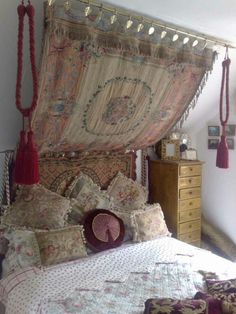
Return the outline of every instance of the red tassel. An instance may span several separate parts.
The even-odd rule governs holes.
[[[217,167],[226,169],[229,168],[229,160],[228,147],[225,135],[221,135],[221,139],[217,149],[217,154],[216,165]]]
[[[15,175],[15,182],[18,184],[23,184],[28,185],[35,184],[39,183],[39,176],[38,153],[33,140],[33,132],[29,130],[28,135],[28,140],[25,146],[24,145],[24,150],[20,156],[22,155],[22,157],[17,159],[19,160],[16,162]]]
[[[21,184],[22,178],[24,175],[24,171],[23,169],[25,152],[26,144],[26,140],[25,135],[26,135],[24,130],[23,129],[20,133],[20,142],[17,150],[15,163],[14,172],[14,180],[17,184]]]

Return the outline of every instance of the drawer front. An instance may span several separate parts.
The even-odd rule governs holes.
[[[197,230],[199,230],[201,227],[200,220],[194,220],[196,221],[192,221],[181,223],[179,225],[179,234],[183,234]]]
[[[182,165],[184,166],[180,166],[179,176],[181,177],[190,176],[194,176],[199,175],[200,177],[201,173],[201,165],[184,165],[186,166]]]
[[[183,234],[179,235],[178,238],[179,240],[189,243],[196,241],[199,241],[200,239],[201,232],[199,228],[198,230],[192,231],[194,232],[190,232]]]
[[[201,239],[191,242],[188,243],[190,244],[197,247],[201,247]]]
[[[200,219],[201,218],[201,214],[200,209],[191,209],[193,210],[180,211],[179,214],[179,221],[180,223],[192,220]]]
[[[201,176],[197,176],[193,177],[187,177],[179,178],[179,186],[180,190],[182,188],[186,188],[198,186],[201,186]]]
[[[201,199],[199,198],[193,198],[195,199],[191,199],[183,200],[179,201],[179,211],[182,211],[190,209],[200,208],[201,206]]]
[[[179,190],[179,198],[182,199],[199,198],[201,195],[201,190],[199,186],[198,188],[184,189]]]

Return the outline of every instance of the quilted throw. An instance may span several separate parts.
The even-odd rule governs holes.
[[[202,49],[183,46],[179,47],[169,38],[157,41],[150,40],[145,32],[137,34],[131,30],[124,29],[125,21],[120,21],[111,25],[109,14],[104,12],[102,20],[98,22],[96,11],[85,18],[83,2],[73,3],[71,10],[65,10],[63,6],[56,3],[52,6],[46,8],[46,24],[40,75],[39,101],[33,120],[33,127],[41,153],[49,151],[94,150],[102,151],[107,150],[132,149],[136,150],[151,145],[159,140],[181,117],[191,103],[195,102],[205,82],[206,74],[212,67],[214,55],[211,49]]]

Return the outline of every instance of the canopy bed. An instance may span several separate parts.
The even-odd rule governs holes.
[[[182,121],[194,105],[203,87],[215,57],[214,50],[199,45],[181,44],[172,39],[172,33],[166,36],[156,34],[153,30],[146,33],[148,23],[139,17],[123,15],[100,6],[81,1],[58,1],[45,2],[45,26],[39,85],[38,102],[32,117],[30,112],[29,128],[33,130],[40,155],[39,163],[40,183],[19,186],[14,201],[5,211],[1,218],[1,252],[4,256],[2,278],[0,282],[1,313],[7,314],[114,313],[234,313],[236,299],[235,264],[211,253],[173,238],[166,224],[161,206],[157,203],[148,204],[148,189],[136,181],[136,150],[145,148],[159,140],[177,123]],[[25,150],[18,149],[18,160],[25,158]],[[34,146],[27,152],[36,153]],[[204,37],[201,42],[211,41]]]

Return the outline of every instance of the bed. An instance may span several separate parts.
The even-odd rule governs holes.
[[[140,314],[144,312],[146,300],[152,298],[172,298],[178,300],[189,298],[193,298],[198,291],[207,291],[206,276],[210,275],[221,280],[236,278],[236,267],[234,263],[215,255],[208,251],[187,244],[173,238],[166,234],[147,241],[137,242],[127,241],[118,247],[108,249],[98,253],[90,253],[86,256],[53,265],[23,267],[11,273],[0,281],[0,287],[1,313],[10,314],[42,314],[89,313],[108,314],[125,313]],[[46,186],[61,194],[66,193],[66,186],[70,186],[74,176],[83,171],[106,188],[112,179],[119,170],[128,177],[135,177],[135,157],[134,153],[126,154],[105,154],[91,153],[91,154],[67,156],[63,155],[48,155],[43,157],[40,162],[42,183]]]

